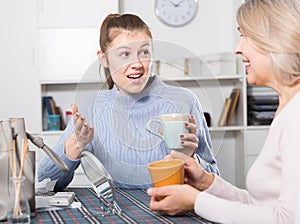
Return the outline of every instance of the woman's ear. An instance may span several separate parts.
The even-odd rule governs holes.
[[[107,58],[106,57],[105,53],[103,53],[103,52],[99,50],[98,52],[97,50],[97,53],[98,59],[101,64],[104,68],[108,68]]]

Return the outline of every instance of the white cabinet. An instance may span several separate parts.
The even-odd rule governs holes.
[[[244,150],[245,154],[245,162],[244,166],[245,168],[245,172],[244,176],[246,177],[248,171],[251,166],[256,159],[262,148],[264,144],[268,134],[269,128],[269,126],[249,126],[245,134],[245,146]]]
[[[247,152],[247,155],[250,156],[257,156],[260,152],[260,148],[262,148],[266,139],[268,133],[269,127],[265,126],[261,126],[259,127],[251,126],[253,127],[248,127],[246,135],[246,147],[245,152]],[[255,145],[253,144],[254,142],[255,144]]]
[[[48,83],[54,80],[74,81],[78,82],[82,79],[86,78],[86,73],[90,67],[97,59],[97,51],[99,48],[99,28],[62,28],[60,29],[39,29],[39,51],[40,81],[44,83]],[[95,71],[94,78],[97,77],[97,71]]]
[[[238,168],[237,170],[236,168],[236,184],[241,187],[245,187],[245,182],[247,174],[250,168],[256,159],[262,148],[266,139],[269,130],[269,126],[246,126],[242,133],[241,132],[242,136],[237,143],[239,144],[240,150],[237,151],[236,156],[236,164]]]
[[[49,83],[58,80],[68,82],[72,81],[79,82],[83,79],[93,79],[97,78],[97,71],[93,65],[97,59],[97,50],[100,49],[99,44],[99,34],[100,26],[104,18],[110,13],[118,13],[118,0],[112,0],[108,1],[104,0],[91,0],[86,2],[78,0],[73,1],[69,0],[40,0],[38,3],[38,24],[39,52],[40,80],[43,83]],[[95,70],[93,77],[85,77],[91,66]]]
[[[39,28],[70,28],[74,27],[78,28],[100,27],[100,25],[103,20],[108,13],[118,13],[119,9],[118,0],[91,0],[87,1],[77,0],[38,0],[38,24]]]

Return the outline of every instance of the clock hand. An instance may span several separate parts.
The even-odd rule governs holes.
[[[177,7],[177,3],[176,5],[173,1],[169,0],[169,1],[173,6]]]
[[[178,7],[181,3],[185,1],[186,0],[182,0],[180,1],[176,4],[173,5],[176,7]]]

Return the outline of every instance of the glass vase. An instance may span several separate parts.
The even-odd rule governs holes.
[[[25,177],[11,177],[10,180],[10,194],[8,207],[7,214],[7,219],[8,223],[18,224],[25,223],[30,223],[30,209],[28,199],[25,193],[24,189],[24,185]]]

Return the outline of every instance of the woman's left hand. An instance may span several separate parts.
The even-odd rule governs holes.
[[[189,119],[189,123],[185,123],[185,128],[189,129],[189,133],[181,135],[180,137],[181,141],[181,145],[186,149],[189,151],[193,152],[192,154],[193,156],[194,152],[198,149],[198,139],[196,135],[196,130],[195,119],[190,115]]]
[[[194,210],[194,204],[199,191],[189,185],[183,184],[185,185],[173,185],[148,189],[147,192],[150,197],[151,195],[150,208],[151,210],[156,211],[170,215],[176,215],[185,213]],[[159,197],[163,197],[163,199],[159,201],[156,199]]]

